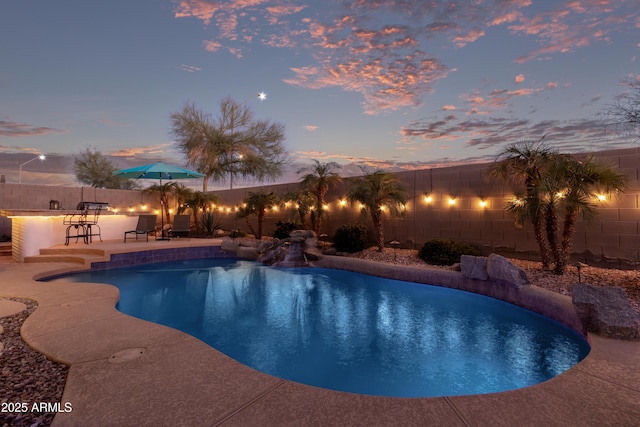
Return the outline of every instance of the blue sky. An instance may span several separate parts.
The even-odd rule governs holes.
[[[188,101],[215,115],[220,100],[228,95],[251,106],[257,117],[282,122],[286,127],[286,144],[296,165],[308,163],[310,158],[344,164],[347,171],[358,165],[397,170],[490,160],[509,143],[543,137],[560,151],[570,152],[632,146],[637,140],[616,135],[601,112],[626,90],[621,81],[640,79],[640,1],[556,1],[504,0],[474,1],[342,0],[308,1],[238,0],[234,1],[172,0],[51,1],[11,0],[3,2],[0,22],[0,173],[16,183],[18,166],[41,152],[48,156],[45,162],[31,162],[23,171],[22,181],[72,185],[71,157],[90,146],[110,156],[119,168],[160,160],[185,165],[171,137],[169,116]],[[259,91],[267,93],[266,101],[256,99]]]

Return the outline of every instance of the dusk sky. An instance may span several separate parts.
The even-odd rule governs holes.
[[[30,1],[10,0],[2,2],[0,23],[0,171],[8,182],[17,182],[19,165],[43,152],[48,160],[32,162],[23,169],[22,182],[76,186],[72,173],[72,156],[89,147],[111,156],[116,167],[127,167],[162,160],[184,167],[184,156],[176,149],[170,131],[170,115],[189,101],[216,115],[219,101],[227,95],[249,105],[258,118],[282,122],[286,128],[286,145],[296,166],[314,159],[393,170],[412,169],[491,160],[509,143],[544,138],[549,144],[564,152],[592,151],[638,145],[637,138],[615,134],[601,113],[625,90],[622,81],[640,79],[640,0],[582,1],[482,0],[469,1],[349,0],[300,1],[248,0],[223,1],[191,0]],[[265,92],[268,98],[259,101],[258,92]]]

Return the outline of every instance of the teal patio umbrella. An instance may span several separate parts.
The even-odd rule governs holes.
[[[168,164],[158,161],[158,162],[115,171],[112,175],[130,179],[158,179],[162,186],[162,179],[168,180],[181,179],[200,178],[205,176],[204,174]],[[164,211],[161,216],[162,232],[162,236],[160,240],[170,240],[164,237]]]
[[[159,161],[158,162],[115,171],[113,174],[122,178],[137,179],[159,179],[161,184],[163,179],[167,180],[193,178],[200,178],[206,175],[183,168],[167,164]]]

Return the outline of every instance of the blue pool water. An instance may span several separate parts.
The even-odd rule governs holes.
[[[516,389],[539,383],[558,375],[578,363],[590,350],[588,343],[577,333],[546,317],[495,299],[457,290],[385,279],[345,271],[326,269],[277,269],[246,261],[211,259],[146,265],[82,273],[57,279],[109,283],[118,287],[121,295],[117,308],[124,313],[181,330],[198,338],[241,363],[275,376],[319,387],[363,394],[403,397],[426,397],[489,393]]]

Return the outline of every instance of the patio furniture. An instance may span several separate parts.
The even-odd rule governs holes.
[[[185,235],[189,240],[190,236],[190,219],[191,219],[190,215],[175,215],[172,228],[170,229],[168,233],[170,237],[178,237],[181,235]]]
[[[127,235],[131,234],[135,234],[135,239],[138,240],[138,236],[144,235],[147,242],[150,232],[155,234],[156,230],[156,225],[157,215],[140,215],[138,218],[138,222],[135,230],[126,231],[124,234],[124,242],[126,243],[127,239]]]
[[[85,244],[91,243],[93,236],[98,236],[102,242],[100,225],[99,227],[98,220],[102,209],[108,207],[108,203],[104,202],[81,202],[78,206],[80,213],[64,215],[63,224],[67,226],[66,230],[65,243],[68,247],[70,239],[75,238],[77,243],[81,237]]]

